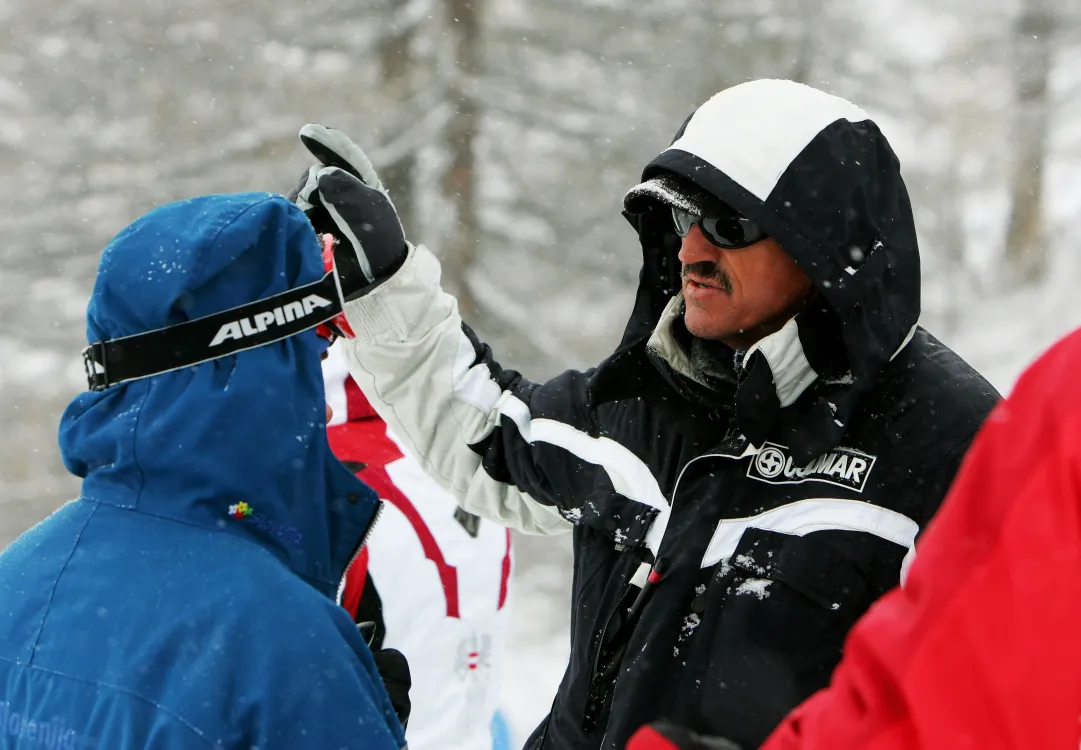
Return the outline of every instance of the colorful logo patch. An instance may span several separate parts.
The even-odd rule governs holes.
[[[256,513],[251,505],[243,500],[228,507],[228,516],[233,519],[240,520],[255,526],[259,530],[279,539],[290,546],[299,546],[302,540],[302,533],[295,527],[283,524],[270,518],[262,513]]]
[[[228,510],[230,516],[237,519],[242,519],[250,517],[253,513],[253,509],[247,502],[241,501],[241,502],[231,505]]]

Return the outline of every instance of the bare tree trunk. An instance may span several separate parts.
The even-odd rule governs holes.
[[[942,315],[942,333],[946,341],[959,330],[962,322],[963,312],[968,309],[970,301],[967,276],[968,270],[965,263],[967,257],[963,216],[964,185],[960,172],[959,160],[950,160],[942,177],[942,194],[935,203],[939,208],[939,220],[941,244],[939,250],[942,260],[948,294]]]
[[[479,122],[478,107],[470,81],[480,73],[480,0],[447,0],[448,19],[453,38],[455,67],[450,77],[448,96],[455,111],[445,129],[445,140],[450,156],[450,165],[444,177],[444,193],[454,206],[455,225],[444,248],[443,265],[445,276],[454,285],[463,320],[475,320],[478,309],[466,278],[475,260],[480,236],[476,206],[476,184],[474,145]]]
[[[417,64],[412,47],[417,25],[408,23],[402,29],[393,29],[380,43],[379,50],[382,72],[382,87],[389,101],[400,108],[405,106],[415,93]],[[380,177],[391,196],[408,237],[416,236],[417,226],[415,188],[416,152],[411,149],[393,162],[379,166]]]
[[[1043,214],[1043,177],[1047,147],[1049,115],[1048,85],[1053,47],[1052,37],[1055,21],[1055,12],[1051,0],[1027,0],[1014,26],[1015,69],[1017,93],[1014,141],[1016,152],[1006,250],[1009,265],[1027,282],[1038,281],[1047,272],[1049,250],[1047,246]]]
[[[789,76],[791,80],[810,85],[814,85],[811,79],[816,56],[819,52],[816,48],[817,23],[809,20],[821,17],[823,10],[823,3],[812,0],[797,0],[795,10],[798,15],[794,15],[795,18],[809,19],[801,24],[796,42],[792,71]]]

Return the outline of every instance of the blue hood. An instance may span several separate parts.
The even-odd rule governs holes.
[[[324,388],[319,360],[326,343],[311,330],[281,341],[183,369],[79,395],[66,410],[60,425],[60,448],[67,469],[84,479],[81,500],[106,504],[248,538],[267,549],[322,592],[332,596],[349,561],[370,524],[378,504],[377,496],[331,455],[326,436]],[[202,197],[158,207],[126,228],[104,250],[87,314],[88,341],[107,340],[173,325],[270,296],[318,280],[324,274],[318,241],[305,215],[285,198],[263,192]]]

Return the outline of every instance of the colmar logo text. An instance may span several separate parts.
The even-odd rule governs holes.
[[[777,484],[791,484],[813,481],[828,483],[862,492],[878,457],[849,448],[839,447],[814,459],[804,466],[795,465],[787,447],[767,442],[752,461],[746,476],[759,481]]]

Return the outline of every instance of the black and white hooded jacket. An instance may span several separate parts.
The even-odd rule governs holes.
[[[638,230],[645,259],[636,303],[619,350],[596,368],[535,384],[499,366],[460,319],[455,300],[440,289],[438,260],[424,247],[412,248],[403,268],[375,291],[345,307],[357,339],[345,343],[350,371],[381,415],[468,511],[532,534],[575,533],[571,659],[549,716],[526,747],[571,750],[622,748],[636,727],[660,718],[754,748],[795,704],[827,683],[849,628],[876,598],[898,582],[919,532],[938,507],[973,435],[998,398],[990,384],[919,326],[919,260],[912,214],[896,157],[869,116],[844,100],[792,82],[765,80],[742,84],[717,95],[692,114],[671,146],[645,168],[644,183],[627,194],[628,217]],[[680,197],[666,192],[665,173],[689,181],[758,222],[807,272],[819,292],[815,303],[743,355],[741,368],[723,344],[698,345],[682,325],[678,246],[666,206]]]

